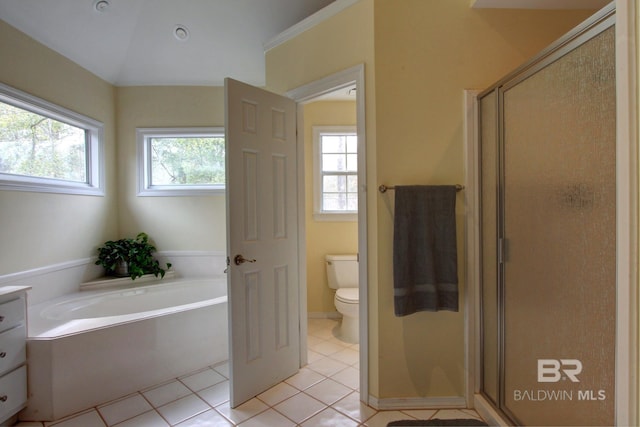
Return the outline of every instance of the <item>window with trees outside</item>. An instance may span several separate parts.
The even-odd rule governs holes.
[[[322,221],[357,221],[358,201],[358,184],[357,180],[358,168],[358,155],[357,150],[358,140],[355,126],[313,126],[314,142],[314,219]]]
[[[103,124],[97,121],[0,83],[0,190],[36,191],[73,194],[104,195],[103,180],[102,140]]]
[[[139,187],[138,196],[182,196],[221,193],[225,191],[225,138],[223,128],[215,127],[206,128],[137,128],[139,172]]]

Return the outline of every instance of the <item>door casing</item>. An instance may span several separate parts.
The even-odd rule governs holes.
[[[356,89],[356,107],[358,146],[358,240],[359,262],[359,295],[360,385],[360,400],[369,404],[368,369],[368,258],[367,235],[367,205],[366,142],[365,109],[365,75],[364,64],[360,64],[291,90],[285,94],[298,103],[298,175],[299,182],[304,182],[305,174],[304,160],[305,148],[303,126],[303,115],[301,111],[302,106],[320,96],[355,83]],[[304,186],[299,186],[299,229],[298,233],[300,253],[299,281],[300,285],[300,331],[301,365],[307,364],[307,341],[306,266],[304,261],[306,257]]]

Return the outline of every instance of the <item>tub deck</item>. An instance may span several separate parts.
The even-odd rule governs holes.
[[[143,319],[161,316],[182,311],[195,309],[226,302],[226,277],[215,277],[214,279],[154,281],[133,282],[129,279],[121,280],[101,281],[99,286],[86,287],[80,292],[56,298],[52,300],[28,307],[28,336],[30,340],[52,339],[133,322]]]
[[[218,295],[207,300],[192,302],[175,307],[157,308],[140,312],[92,318],[45,318],[41,314],[45,308],[54,309],[66,304],[64,298],[29,308],[29,337],[26,344],[29,357],[29,404],[20,417],[25,420],[46,421],[56,420],[85,409],[181,376],[207,366],[211,366],[228,359],[228,325],[226,295]],[[100,295],[104,291],[84,291],[73,297],[85,302]],[[213,286],[226,290],[226,280]]]

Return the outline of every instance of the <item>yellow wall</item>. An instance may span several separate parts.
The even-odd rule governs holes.
[[[464,176],[463,134],[463,89],[483,89],[523,62],[590,15],[584,11],[477,10],[469,8],[468,0],[363,0],[295,38],[267,52],[267,86],[272,90],[282,93],[359,63],[365,63],[367,155],[367,188],[377,188],[377,184],[440,183],[462,183]],[[372,396],[380,398],[464,396],[464,313],[419,313],[403,318],[393,316],[392,275],[393,194],[382,195],[370,190],[367,203],[368,228],[369,356],[369,391]],[[463,195],[458,197],[459,260],[464,260],[463,231]],[[461,261],[459,271],[463,291],[465,271]]]
[[[640,73],[640,8],[636,7],[635,10],[636,14],[635,19],[635,28],[631,28],[636,31],[635,44],[635,64],[632,66],[635,67],[636,73]],[[632,419],[637,423],[640,419],[640,381],[637,381],[635,390],[637,402],[632,414]],[[637,323],[636,328],[636,351],[635,351],[637,363],[640,352],[640,316],[637,311],[634,315]],[[640,108],[636,104],[636,120],[635,131],[638,132],[638,123],[640,123]],[[636,102],[640,101],[640,86],[636,78]],[[636,310],[640,305],[640,300],[636,299],[640,296],[637,291],[635,304]],[[636,165],[640,164],[640,149],[637,153],[638,157],[636,160]],[[636,366],[635,371],[632,368],[631,372],[637,374],[640,367]],[[636,235],[635,242],[640,242],[640,236]],[[632,284],[632,286],[636,285],[636,289],[640,288],[640,283]],[[637,134],[635,136],[637,140],[640,135]],[[636,146],[640,146],[639,140]],[[636,274],[636,280],[639,280],[638,276]],[[637,188],[640,188],[637,182]],[[638,233],[640,230],[636,230]]]
[[[584,11],[530,11],[469,9],[469,0],[402,0],[375,0],[375,18],[377,175],[381,183],[404,184],[445,184],[464,183],[463,127],[463,89],[484,89],[592,14]],[[377,312],[379,328],[379,397],[411,397],[464,396],[464,312],[419,313],[402,318],[393,316],[392,273],[393,194],[378,197],[378,243],[379,305],[371,308]],[[464,289],[464,250],[462,235],[464,228],[464,195],[458,195],[459,264],[460,290]],[[465,295],[461,292],[461,308]]]
[[[357,253],[358,245],[357,222],[316,221],[313,217],[313,180],[314,176],[313,161],[313,126],[349,125],[356,126],[356,111],[355,102],[344,101],[340,102],[333,102],[321,101],[304,105],[305,174],[306,238],[307,262],[307,309],[309,313],[326,313],[335,312],[334,297],[334,291],[328,287],[326,274],[325,259],[325,254],[342,254]]]
[[[486,87],[588,16],[589,12],[469,10],[467,0],[361,0],[350,8],[266,53],[267,88],[282,93],[357,64],[365,64],[367,155],[367,186],[374,190],[379,183],[448,183],[463,182],[462,116],[462,89]],[[0,275],[93,255],[97,246],[108,239],[139,232],[142,228],[152,236],[160,250],[224,250],[224,197],[135,198],[135,127],[172,126],[214,126],[223,124],[221,88],[115,88],[0,21],[0,81],[105,123],[107,194],[103,197],[0,191],[0,204],[3,220],[0,226]],[[368,193],[369,337],[370,393],[377,398],[463,396],[463,313],[419,313],[402,319],[393,317],[391,284],[392,196]],[[462,230],[463,201],[459,196],[459,230]],[[459,259],[465,259],[462,245]],[[461,264],[460,277],[465,275]]]
[[[149,234],[159,250],[180,251],[226,251],[226,211],[224,194],[207,196],[171,197],[137,197],[136,127],[199,127],[224,126],[224,88],[218,87],[119,87],[117,92],[119,202],[119,223],[120,235],[132,237],[142,230]]]
[[[105,197],[12,191],[0,191],[0,275],[7,274],[72,260],[87,258],[93,255],[98,245],[115,235],[117,228],[115,164],[115,92],[112,86],[58,54],[31,39],[0,20],[0,82],[97,120],[104,124],[104,140],[106,172],[106,193]]]
[[[366,104],[367,174],[367,184],[371,189],[376,187],[375,150],[376,139],[375,132],[375,72],[373,26],[373,0],[362,0],[333,17],[320,23],[296,37],[266,52],[266,81],[268,89],[278,93],[282,93],[359,64],[364,64],[365,72]],[[375,310],[370,310],[369,324],[370,358],[370,374],[369,383],[370,389],[376,394],[377,386],[378,356],[378,336]],[[368,251],[375,254],[376,242],[376,195],[367,199],[368,209]],[[369,291],[370,307],[377,307],[376,293],[377,273],[375,258],[369,260]]]
[[[226,251],[225,195],[202,197],[137,197],[136,152],[135,127],[224,126],[224,89],[219,87],[128,87],[116,88],[6,24],[0,20],[0,55],[2,59],[0,82],[95,119],[104,123],[106,193],[104,197],[9,191],[0,191],[0,202],[3,220],[0,224],[0,275],[96,256],[96,248],[107,240],[147,232],[161,251]]]

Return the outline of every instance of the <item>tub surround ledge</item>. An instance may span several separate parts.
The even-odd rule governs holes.
[[[89,290],[109,288],[155,283],[162,283],[162,280],[166,280],[173,279],[177,277],[175,270],[170,270],[165,273],[164,277],[157,276],[157,277],[152,274],[144,275],[134,280],[128,277],[105,276],[98,279],[86,282],[80,284],[80,291]]]

